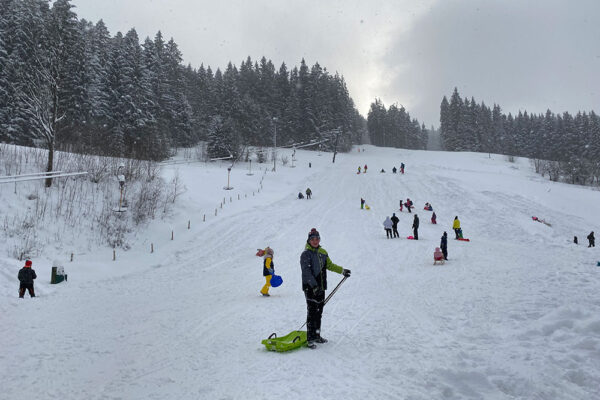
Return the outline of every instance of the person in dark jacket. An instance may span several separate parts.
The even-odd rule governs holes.
[[[311,199],[312,192],[310,188],[307,188],[306,191],[306,197],[307,199]]]
[[[401,163],[400,170],[402,175],[403,173],[404,175],[404,169],[405,167],[404,163]]]
[[[448,257],[447,244],[447,232],[444,231],[444,232],[441,238],[440,249],[441,249],[444,256],[444,260],[448,260],[447,255]]]
[[[392,224],[393,236],[394,238],[399,237],[399,234],[397,228],[399,220],[399,218],[393,212],[393,216],[391,218]]]
[[[35,297],[34,288],[34,281],[37,277],[35,270],[32,269],[32,260],[27,260],[24,267],[20,270],[18,274],[18,278],[20,282],[19,295],[20,298],[24,298],[25,290],[27,289],[31,297]]]
[[[361,209],[364,209],[365,201],[362,197],[361,200]]]
[[[588,247],[595,247],[595,241],[594,232],[592,231],[587,237],[589,243]]]
[[[320,236],[318,231],[313,227],[308,235],[307,243],[304,250],[301,255],[300,262],[302,273],[302,288],[305,295],[307,307],[307,346],[310,348],[316,348],[316,343],[325,343],[328,341],[321,336],[321,320],[327,286],[327,270],[342,274],[346,277],[351,276],[351,271],[333,263],[329,257],[327,251],[320,246]]]
[[[397,168],[394,166],[392,170],[392,171],[395,175],[397,172]]]
[[[413,232],[414,240],[418,240],[418,233],[419,223],[419,219],[417,214],[415,214],[412,227],[413,227]]]

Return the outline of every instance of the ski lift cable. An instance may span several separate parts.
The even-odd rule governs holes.
[[[43,176],[31,177],[27,177],[22,179],[6,180],[0,180],[0,184],[5,183],[14,183],[28,181],[41,179],[52,178],[59,178],[72,176],[76,176],[88,174],[88,172],[78,172],[74,173],[66,173],[58,175]]]
[[[25,174],[15,175],[0,176],[0,180],[3,179],[14,179],[26,177],[37,176],[41,175],[46,176],[51,176],[64,173],[64,171],[53,171],[51,172],[42,172]]]

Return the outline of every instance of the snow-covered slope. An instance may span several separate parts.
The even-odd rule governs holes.
[[[167,178],[177,170],[187,188],[170,220],[153,222],[127,253],[119,252],[114,262],[110,250],[79,255],[73,263],[65,263],[69,283],[49,286],[51,259],[34,260],[39,298],[17,300],[19,262],[1,259],[0,398],[132,399],[600,399],[600,283],[599,250],[587,247],[586,235],[600,225],[600,193],[592,189],[550,182],[533,173],[526,159],[509,164],[502,156],[384,149],[364,145],[365,151],[338,155],[334,165],[330,155],[298,150],[297,167],[279,166],[274,174],[267,165],[250,177],[242,164],[231,171],[231,191],[222,190],[227,182],[226,165],[189,164],[167,167]],[[298,258],[311,228],[316,227],[333,261],[353,272],[325,309],[321,334],[330,341],[315,350],[303,349],[288,353],[268,353],[259,342],[273,332],[283,335],[300,327],[306,315]],[[254,255],[257,248],[269,245],[275,250],[274,265],[285,282],[266,299],[258,294],[263,284],[262,260]],[[398,212],[398,200],[412,198],[421,221],[420,241],[405,240],[411,232],[413,214]],[[444,266],[433,266],[433,252],[444,230],[449,233],[449,260]],[[387,240],[381,222],[396,211],[401,239]],[[456,214],[470,243],[454,241],[451,226]],[[430,212],[422,210],[424,202],[432,202],[439,224],[429,224]],[[313,200],[296,200],[297,192],[312,188]],[[406,175],[390,173],[401,161],[406,164]],[[369,173],[356,175],[356,168],[368,163]],[[330,290],[342,276],[330,273]],[[360,210],[360,197],[365,198],[371,210]],[[531,215],[545,219],[552,227],[531,220]],[[580,245],[572,244],[573,235],[579,236]]]

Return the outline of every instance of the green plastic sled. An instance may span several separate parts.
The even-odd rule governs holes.
[[[262,340],[262,344],[265,345],[267,350],[280,352],[284,352],[299,348],[299,347],[306,346],[307,340],[307,331],[293,331],[292,332],[282,337],[277,337],[275,333],[271,334],[267,339]]]

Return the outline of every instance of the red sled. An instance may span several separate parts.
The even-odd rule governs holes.
[[[414,240],[414,236],[407,236],[407,239],[410,240]]]
[[[455,240],[470,242],[470,239],[466,238],[459,238]]]

